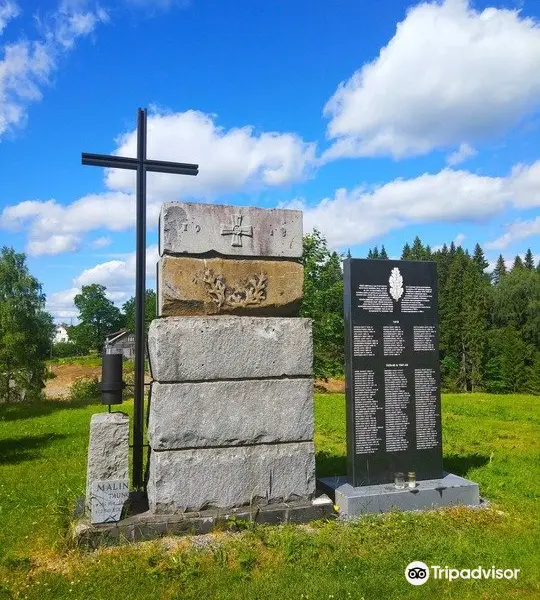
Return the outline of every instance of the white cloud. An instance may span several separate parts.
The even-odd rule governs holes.
[[[106,295],[111,301],[120,306],[127,300],[135,295],[135,252],[126,254],[122,259],[107,261],[84,270],[73,280],[73,286],[68,289],[53,293],[47,298],[47,309],[56,319],[78,317],[78,312],[73,303],[75,296],[81,292],[82,286],[89,285],[94,283],[103,285],[107,288]],[[146,288],[150,289],[154,286],[156,274],[156,265],[159,258],[157,245],[147,247],[146,262]]]
[[[53,293],[47,296],[46,309],[56,319],[63,319],[76,318],[78,315],[78,311],[74,305],[74,298],[80,291],[80,289],[76,287],[72,287],[72,288],[58,292]]]
[[[361,187],[350,190],[338,189],[333,198],[325,198],[314,206],[308,206],[298,201],[288,204],[292,207],[304,209],[304,227],[306,232],[315,227],[323,232],[332,246],[340,248],[366,242],[389,231],[412,224],[439,222],[483,221],[511,207],[520,207],[526,202],[528,206],[540,205],[536,176],[540,175],[540,161],[530,166],[521,166],[505,178],[482,176],[465,171],[446,169],[434,174],[425,174],[410,180],[397,179],[372,191]]]
[[[454,240],[454,245],[457,247],[462,245],[466,238],[466,237],[463,233],[459,233]]]
[[[103,248],[109,246],[112,242],[112,238],[109,236],[103,236],[93,240],[91,243],[92,247],[98,249]]]
[[[30,255],[53,254],[65,251],[71,246],[79,246],[83,233],[102,228],[112,231],[121,231],[133,226],[135,222],[135,201],[133,195],[120,192],[108,192],[103,194],[90,194],[66,206],[61,205],[54,200],[42,201],[25,201],[15,205],[5,207],[0,216],[0,227],[10,230],[26,230],[30,239],[25,249]],[[150,205],[148,212],[149,223],[157,222],[159,207]],[[71,239],[71,244],[65,242],[67,248],[62,248],[60,244],[53,242],[61,236]],[[58,252],[45,251],[49,243]]]
[[[191,110],[181,113],[150,115],[148,121],[148,158],[199,164],[199,175],[195,177],[178,175],[149,174],[150,186],[155,201],[171,200],[186,196],[197,197],[234,192],[253,187],[282,185],[301,180],[309,176],[315,160],[315,143],[306,143],[295,133],[262,132],[257,134],[251,126],[226,129],[217,125],[215,116]],[[107,186],[112,190],[133,191],[135,182],[133,173],[125,170],[107,169],[106,180]],[[117,138],[116,154],[126,156],[136,156],[136,129]]]
[[[535,236],[540,236],[540,217],[536,217],[535,219],[527,221],[517,221],[508,225],[504,234],[495,240],[489,242],[485,245],[487,249],[504,249],[513,242]]]
[[[469,158],[474,156],[478,153],[473,147],[466,143],[462,143],[459,148],[459,149],[453,152],[449,155],[446,160],[447,165],[454,166],[463,162]]]
[[[335,144],[323,155],[326,160],[347,156],[363,156],[387,154],[397,157],[427,153],[433,149],[471,143],[503,132],[540,107],[540,28],[534,19],[522,17],[518,10],[487,8],[482,11],[473,10],[467,0],[447,0],[440,2],[424,2],[409,10],[405,19],[398,25],[394,36],[373,62],[366,64],[340,85],[325,107],[324,114],[329,117],[328,136]]]
[[[54,255],[65,252],[70,252],[78,250],[80,246],[78,238],[72,235],[61,235],[55,234],[43,240],[30,240],[26,247],[28,254],[35,256],[42,255]]]
[[[20,14],[20,8],[15,2],[10,0],[6,0],[0,4],[0,36],[8,23],[8,22],[16,17]]]
[[[124,259],[107,261],[85,270],[80,275],[74,279],[74,284],[79,288],[85,285],[96,283],[103,285],[107,288],[107,294],[110,299],[116,302],[123,302],[135,294],[135,253],[130,253]],[[148,282],[154,282],[156,274],[156,265],[159,257],[157,245],[147,247],[146,262],[146,276]]]
[[[24,125],[27,109],[31,103],[41,100],[43,87],[49,84],[50,77],[57,68],[63,55],[72,48],[78,39],[91,33],[99,23],[108,20],[106,12],[101,9],[91,10],[85,9],[83,0],[63,0],[56,11],[47,14],[43,21],[37,21],[40,32],[34,40],[24,39],[11,44],[6,44],[3,49],[3,56],[0,60],[0,137],[13,127]],[[0,8],[0,35],[8,22],[20,14],[19,6],[9,1]]]
[[[160,159],[201,163],[198,177],[160,174],[149,174],[147,217],[148,228],[154,228],[157,224],[161,204],[168,200],[194,198],[290,183],[308,176],[315,160],[315,144],[304,143],[297,135],[289,133],[255,133],[250,126],[225,130],[216,125],[212,116],[193,111],[168,115],[156,115],[149,118],[149,140],[148,157]],[[30,200],[6,207],[0,215],[0,227],[8,229],[27,229],[29,237],[27,251],[31,254],[44,254],[48,241],[57,235],[71,235],[77,244],[81,243],[83,233],[102,228],[112,231],[121,231],[135,226],[135,200],[132,192],[136,179],[133,171],[106,170],[106,184],[112,190],[101,194],[89,194],[65,206],[53,200],[44,201]],[[127,156],[136,155],[136,135],[134,131],[119,137],[115,154]],[[52,244],[59,252],[64,250],[58,245]]]

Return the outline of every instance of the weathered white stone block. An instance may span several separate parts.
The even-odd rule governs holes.
[[[212,251],[228,256],[302,257],[302,212],[294,210],[276,209],[182,202],[172,202],[163,204],[160,216],[159,235],[159,254],[200,254]]]
[[[149,327],[148,344],[152,375],[158,382],[174,382],[228,379],[243,379],[296,376],[310,376],[312,372],[312,328],[310,319],[300,318],[256,317],[216,316],[212,317],[171,317],[154,320]]]
[[[86,491],[86,505],[88,510],[90,509],[92,492],[92,485],[93,481],[116,480],[124,480],[129,481],[128,471],[129,465],[129,416],[119,412],[99,413],[91,416],[88,455]]]
[[[313,383],[311,378],[297,379],[249,380],[166,384],[154,382],[152,386],[148,434],[151,448],[155,450],[168,450],[197,447],[227,446],[278,442],[309,441],[313,440]]]
[[[195,511],[211,507],[231,508],[257,502],[290,501],[299,498],[310,498],[315,490],[315,469],[314,446],[312,442],[301,442],[270,445],[240,446],[228,448],[206,448],[159,452],[153,451],[151,455],[148,489],[149,510],[164,513]]]

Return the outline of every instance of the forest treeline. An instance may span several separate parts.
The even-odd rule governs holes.
[[[476,244],[473,253],[452,243],[434,251],[417,237],[411,244],[405,244],[400,258],[407,260],[434,260],[437,264],[442,388],[449,391],[527,392],[540,395],[540,263],[535,266],[531,250],[516,258],[508,270],[501,255],[492,272],[486,272],[488,265],[480,245]],[[84,285],[74,301],[78,314],[78,324],[69,328],[70,343],[52,345],[54,327],[52,317],[46,310],[41,284],[29,273],[25,255],[5,246],[0,253],[0,401],[19,398],[36,399],[40,397],[47,370],[45,362],[50,356],[79,355],[101,350],[106,335],[121,327],[134,328],[134,297],[129,300],[119,309],[107,297],[107,288],[98,284]],[[314,374],[318,378],[341,377],[344,372],[344,344],[342,255],[330,250],[323,235],[316,230],[304,237],[303,251],[304,279],[304,296],[300,314],[313,319],[314,356]],[[155,317],[156,295],[151,289],[146,292],[146,326]],[[388,260],[384,246],[370,249],[366,258]]]
[[[508,270],[500,255],[492,272],[486,272],[488,265],[480,245],[476,244],[473,253],[452,243],[434,251],[417,236],[411,244],[405,244],[401,256],[402,260],[434,260],[437,265],[441,372],[443,389],[450,391],[526,392],[540,394],[540,263],[535,265],[530,248],[523,257],[517,256]],[[317,230],[304,239],[305,297],[302,314],[314,318],[315,372],[320,377],[342,376],[344,360],[343,317],[342,301],[343,283],[340,255],[329,250],[323,236]],[[385,260],[389,257],[384,247],[370,249],[366,258]]]

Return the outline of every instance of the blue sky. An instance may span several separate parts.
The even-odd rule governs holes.
[[[136,109],[149,106],[149,157],[200,163],[198,178],[151,174],[148,184],[148,275],[154,275],[157,214],[162,201],[183,200],[303,208],[305,229],[320,228],[333,248],[364,257],[369,247],[384,244],[392,256],[399,256],[402,246],[417,234],[433,247],[454,240],[471,249],[478,240],[492,262],[501,252],[507,260],[530,247],[539,260],[540,209],[540,3],[531,1],[492,2],[459,0],[420,3],[337,0],[333,2],[238,0],[225,3],[208,0],[25,1],[0,0],[0,242],[27,253],[30,269],[44,285],[50,310],[59,321],[77,315],[71,301],[82,285],[94,282],[106,284],[111,299],[120,304],[134,293],[134,174],[81,166],[81,151],[133,155]]]

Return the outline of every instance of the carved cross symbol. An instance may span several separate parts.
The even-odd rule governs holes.
[[[228,226],[221,223],[221,235],[232,235],[231,246],[236,247],[242,247],[242,237],[243,235],[252,237],[253,233],[253,229],[252,226],[242,226],[243,216],[239,214],[235,214],[232,219],[232,225]]]

